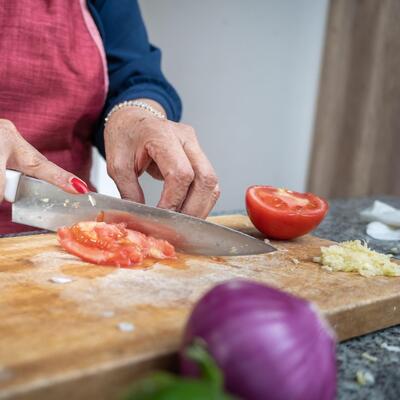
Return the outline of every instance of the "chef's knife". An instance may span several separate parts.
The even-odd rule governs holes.
[[[69,194],[46,182],[23,175],[16,171],[6,170],[6,181],[5,200],[12,202],[12,218],[13,222],[53,231],[63,226],[69,226],[78,222],[95,220],[99,217],[107,222],[124,222],[131,228],[156,237],[168,240],[179,250],[192,254],[219,256],[224,255],[246,255],[267,253],[277,249],[263,241],[229,228],[200,219],[175,212],[95,193],[80,195]]]

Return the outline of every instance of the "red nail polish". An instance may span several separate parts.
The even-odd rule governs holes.
[[[74,189],[79,193],[84,194],[89,193],[88,187],[86,183],[83,181],[75,177],[71,179],[70,182]]]

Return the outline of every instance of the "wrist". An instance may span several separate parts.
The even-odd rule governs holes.
[[[161,119],[166,119],[166,115],[165,111],[161,105],[154,100],[146,99],[138,99],[134,100],[130,100],[122,102],[114,106],[109,112],[105,119],[105,126],[109,122],[114,114],[119,114],[121,110],[136,110],[136,111],[140,110],[142,112],[133,113],[131,114],[136,114],[140,115],[143,111],[149,115]]]
[[[128,131],[131,134],[143,131],[147,127],[151,127],[167,121],[165,118],[160,118],[153,115],[144,109],[139,107],[123,107],[116,110],[109,117],[104,127],[104,136],[126,135]]]
[[[168,119],[167,114],[165,110],[162,106],[161,104],[156,101],[151,99],[141,98],[142,99],[137,99],[137,101],[142,102],[149,105],[150,106],[155,110],[161,114],[162,114],[165,119]]]

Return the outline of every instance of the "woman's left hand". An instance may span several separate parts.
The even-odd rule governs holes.
[[[190,126],[159,118],[138,107],[126,107],[118,110],[111,115],[105,129],[105,144],[108,173],[115,182],[122,197],[138,202],[144,202],[144,195],[138,179],[145,170],[154,178],[164,180],[164,185],[158,207],[165,208],[202,218],[206,217],[214,206],[219,196],[218,180],[215,171],[199,145],[194,129]]]

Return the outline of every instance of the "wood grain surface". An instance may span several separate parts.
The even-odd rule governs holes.
[[[351,273],[330,273],[323,270],[311,260],[320,253],[319,247],[332,243],[310,236],[295,241],[277,243],[279,252],[254,256],[213,258],[193,256],[180,256],[177,260],[160,262],[148,261],[143,268],[123,269],[95,266],[85,263],[66,253],[58,245],[54,234],[0,239],[0,399],[116,399],[126,385],[150,369],[159,368],[173,368],[184,324],[193,305],[202,294],[217,283],[236,278],[243,278],[264,282],[310,300],[315,303],[331,322],[341,340],[400,323],[400,278],[375,277],[367,278]],[[254,229],[245,216],[224,216],[213,220],[255,235]],[[53,277],[70,277],[72,281],[63,285],[51,282]],[[132,323],[133,331],[120,331],[118,323]]]

